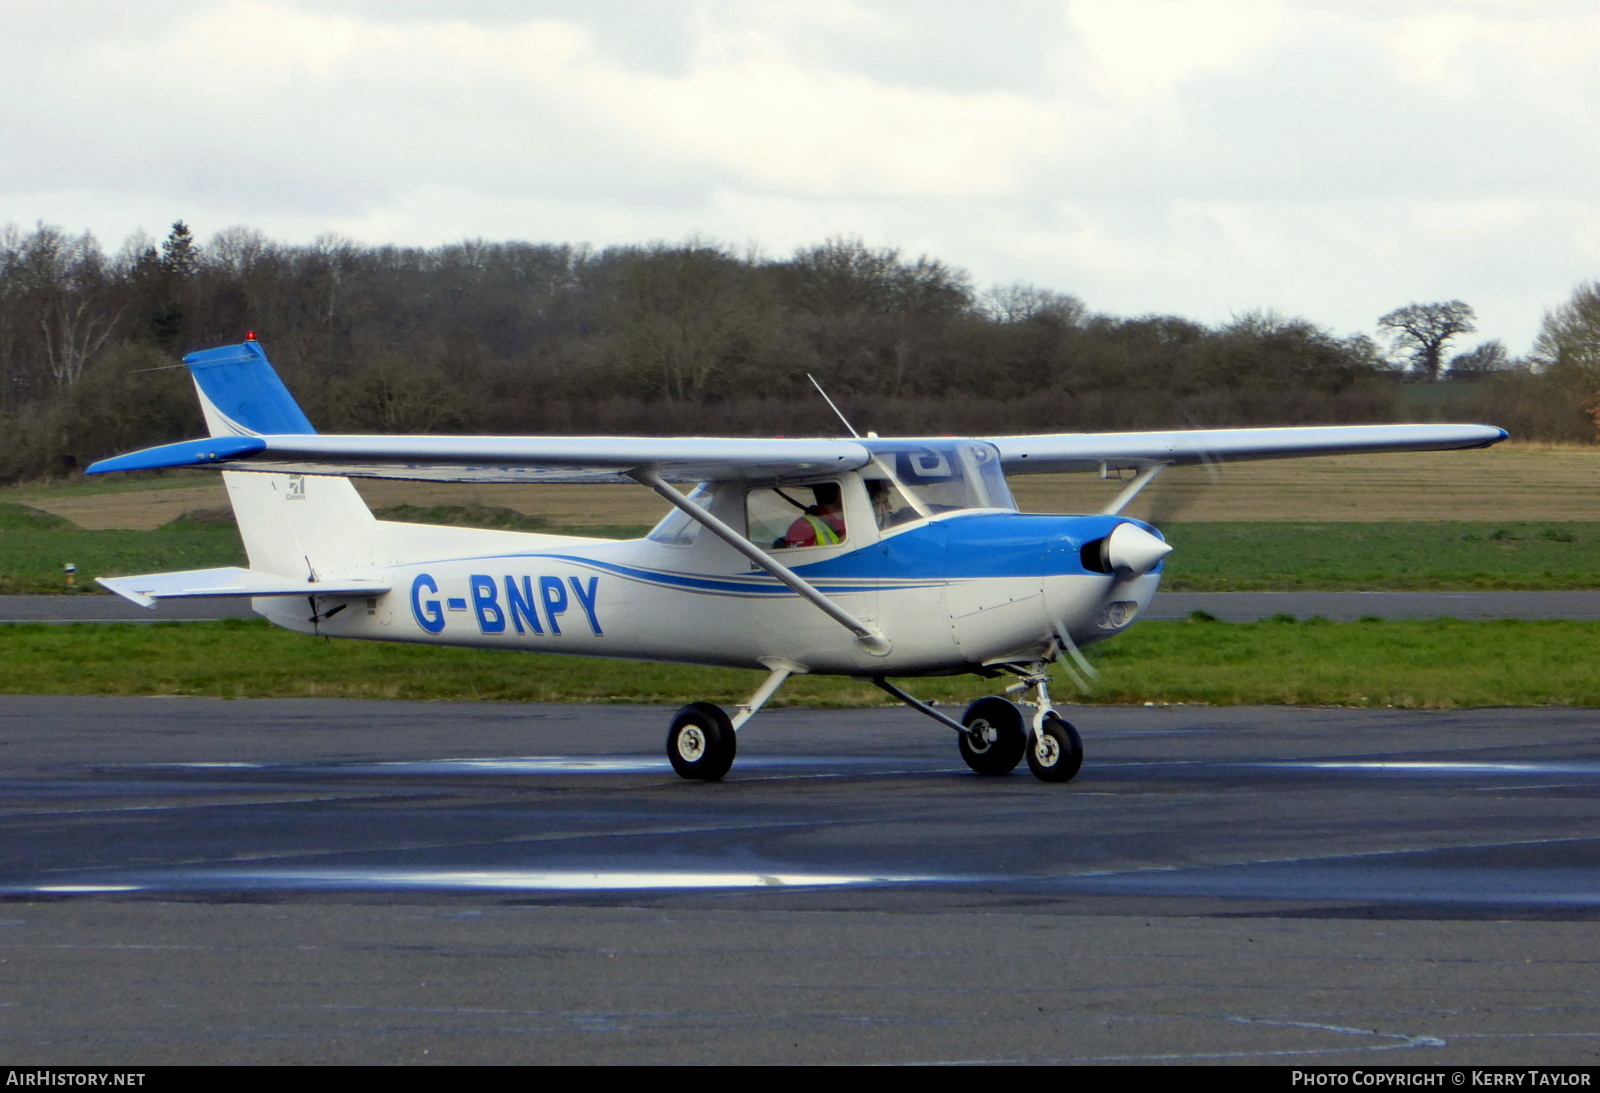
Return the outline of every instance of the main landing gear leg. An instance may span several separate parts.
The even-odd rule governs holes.
[[[909,695],[883,677],[873,677],[872,682],[881,689],[920,712],[959,732],[958,744],[963,760],[977,773],[987,775],[1003,775],[1013,770],[1023,757],[1027,741],[1022,713],[1014,704],[1003,698],[987,697],[973,702],[958,721]]]
[[[1006,689],[1008,694],[1033,690],[1035,711],[1026,747],[1026,757],[1031,773],[1044,782],[1065,782],[1071,780],[1081,768],[1083,757],[1081,738],[1074,727],[1055,711],[1049,692],[1048,664],[1042,662],[1025,667],[1007,667],[1011,672],[1019,677],[1019,682]]]
[[[674,770],[686,780],[719,781],[730,769],[737,753],[736,732],[757,713],[791,675],[807,671],[803,666],[774,659],[763,659],[762,664],[769,668],[769,676],[748,700],[738,706],[736,715],[731,719],[720,707],[708,702],[694,702],[680,709],[671,724],[667,741],[667,753]]]

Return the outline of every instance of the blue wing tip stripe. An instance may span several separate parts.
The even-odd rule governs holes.
[[[235,459],[266,449],[265,441],[257,437],[214,437],[200,440],[188,441],[144,450],[99,461],[90,465],[85,473],[92,474],[189,466],[201,466]]]

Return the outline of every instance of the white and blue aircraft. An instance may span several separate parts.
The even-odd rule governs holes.
[[[1386,425],[954,438],[767,439],[587,437],[363,436],[318,435],[252,338],[186,357],[211,436],[101,461],[89,473],[200,466],[221,468],[250,566],[100,579],[110,590],[148,608],[168,597],[249,597],[254,610],[286,629],[335,637],[522,650],[765,669],[767,679],[732,715],[706,701],[684,706],[671,723],[666,753],[686,779],[720,780],[736,758],[736,734],[794,673],[829,673],[865,679],[956,732],[961,756],[979,774],[1004,775],[1023,759],[1042,781],[1069,781],[1083,761],[1080,735],[1053,708],[1049,687],[1052,663],[1087,665],[1079,649],[1125,630],[1152,601],[1169,547],[1154,527],[1120,513],[1159,471],[1173,465],[1335,454],[1481,448],[1506,438],[1504,429],[1477,425]],[[479,483],[628,483],[656,491],[673,509],[645,538],[632,541],[399,523],[374,519],[350,477]],[[1097,515],[1042,515],[1017,512],[1005,475],[1068,471],[1133,472],[1125,488]],[[1031,716],[1005,697],[980,697],[957,719],[915,699],[890,679],[963,673],[1016,677],[1007,694],[1030,694]]]

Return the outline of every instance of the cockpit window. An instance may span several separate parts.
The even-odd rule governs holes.
[[[998,450],[993,445],[974,441],[934,443],[868,441],[867,445],[878,458],[878,466],[864,471],[881,527],[893,526],[913,518],[957,509],[978,508],[1016,509],[1001,469]]]
[[[748,533],[751,542],[777,550],[801,547],[836,545],[844,541],[846,535],[841,486],[836,481],[804,486],[790,486],[750,490],[746,496]]]

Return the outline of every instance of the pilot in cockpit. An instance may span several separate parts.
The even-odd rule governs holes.
[[[822,483],[813,487],[815,503],[805,508],[801,516],[793,522],[785,535],[773,546],[783,548],[838,544],[843,540],[845,532],[841,490],[837,483]]]
[[[917,518],[916,512],[908,506],[895,508],[895,488],[888,479],[868,479],[865,483],[871,503],[876,523],[881,531]]]

